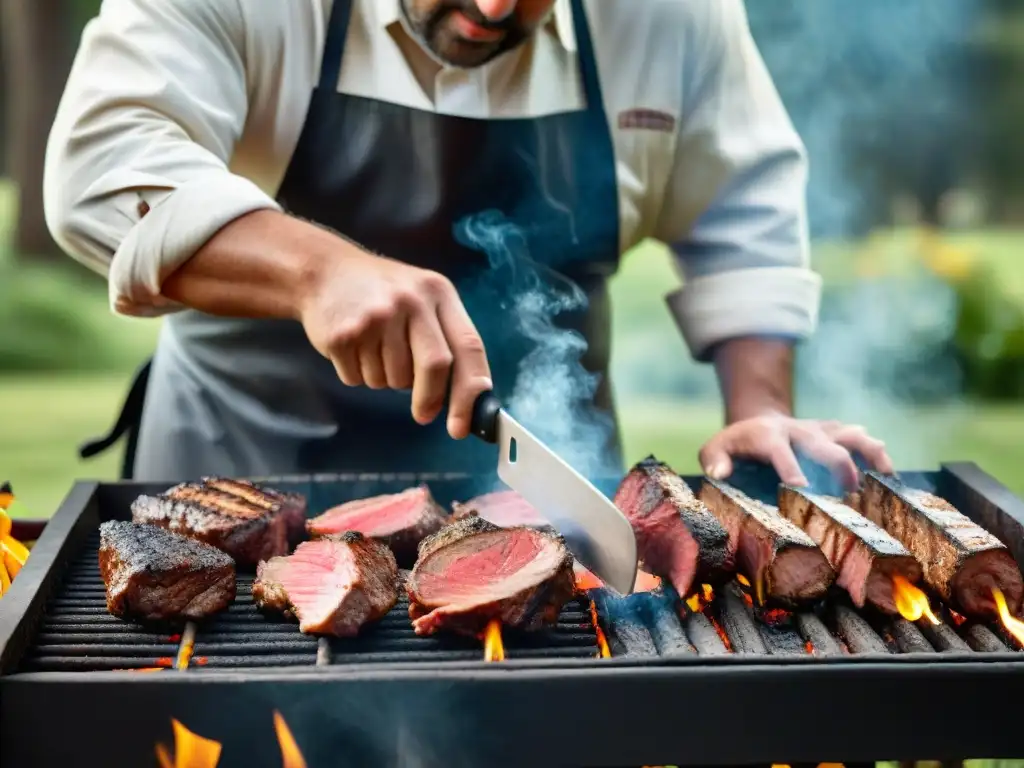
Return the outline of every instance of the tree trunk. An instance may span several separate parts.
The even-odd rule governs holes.
[[[3,38],[5,83],[3,89],[5,95],[7,171],[17,187],[19,200],[13,245],[15,254],[22,258],[53,258],[60,255],[60,250],[49,235],[43,212],[42,181],[46,143],[74,54],[74,46],[68,29],[69,9],[67,0],[0,0],[0,28]]]

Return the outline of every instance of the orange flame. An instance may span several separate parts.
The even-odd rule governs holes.
[[[992,588],[993,599],[995,600],[1000,618],[1005,628],[1016,640],[1024,648],[1024,622],[1016,618],[1011,615],[1003,593],[997,588]]]
[[[499,619],[493,619],[488,622],[483,634],[484,648],[484,660],[489,662],[504,661],[505,655],[501,633],[501,624]]]
[[[578,591],[582,592],[603,587],[603,581],[590,571],[577,562],[574,567],[575,577],[575,586]],[[658,588],[661,583],[661,579],[641,569],[638,569],[634,586],[634,592],[649,592]]]
[[[598,655],[599,658],[611,658],[610,648],[605,635],[599,623],[597,610],[595,602],[591,599],[590,604],[590,611],[592,623],[595,630],[596,638],[599,650]]]
[[[283,768],[306,768],[306,762],[294,738],[283,717],[275,710],[273,714],[275,730],[282,754],[283,760]]]
[[[916,621],[925,616],[935,625],[941,624],[939,620],[931,609],[927,595],[900,574],[892,574],[893,594],[896,607],[901,616],[909,621]]]
[[[699,590],[685,601],[689,608],[694,612],[700,612],[703,608],[711,603],[714,597],[713,588],[708,584],[703,584]]]
[[[155,751],[159,768],[217,768],[222,748],[221,743],[198,735],[190,731],[177,720],[172,719],[174,735],[174,757],[165,745],[160,743],[156,744]],[[273,714],[275,731],[283,759],[283,768],[306,768],[306,762],[294,738],[283,717],[275,710]]]

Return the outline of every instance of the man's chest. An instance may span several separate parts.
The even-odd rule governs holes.
[[[475,70],[439,68],[400,23],[387,23],[356,1],[345,36],[345,44],[335,88],[339,94],[382,105],[485,121],[527,120],[586,110],[588,99],[581,72],[583,61],[574,35],[564,33],[574,25],[571,18],[540,32],[528,45]],[[602,114],[614,154],[609,160],[618,183],[621,244],[624,250],[647,236],[660,209],[661,201],[674,161],[682,103],[683,56],[679,45],[666,35],[654,12],[625,25],[607,12],[608,2],[585,2]],[[311,95],[320,78],[325,30],[315,13],[309,20],[292,11],[282,14],[280,31],[271,40],[251,40],[250,116],[231,165],[273,194],[282,180],[305,124]],[[368,153],[387,153],[394,135],[376,130],[372,119],[358,133],[361,150]],[[324,13],[320,0],[306,0],[291,7],[306,6]],[[559,162],[557,146],[544,161]]]

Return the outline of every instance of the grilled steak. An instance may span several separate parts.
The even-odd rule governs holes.
[[[261,609],[279,613],[298,620],[300,631],[309,634],[349,637],[357,635],[363,626],[386,615],[398,600],[399,571],[393,554],[383,543],[350,530],[344,534],[301,543],[292,555],[275,557],[258,565],[253,591],[254,600]]]
[[[287,493],[255,484],[249,481],[214,477],[209,477],[202,480],[207,486],[240,497],[269,511],[277,509],[284,518],[289,544],[293,546],[305,538],[306,528],[307,499],[300,493]]]
[[[509,527],[522,526],[538,528],[550,528],[550,523],[527,501],[515,491],[507,490],[482,495],[462,504],[454,504],[453,508],[457,515],[464,516],[467,510],[474,512],[484,519],[500,527]]]
[[[261,560],[288,553],[288,515],[287,506],[272,499],[266,492],[246,484],[227,490],[216,487],[209,482],[180,484],[157,496],[140,496],[131,504],[134,522],[156,525],[197,539],[217,547],[232,556],[239,565],[253,566]],[[231,482],[218,480],[222,486]]]
[[[443,528],[421,543],[418,560],[406,584],[410,602],[410,614],[416,634],[429,635],[442,630],[477,636],[491,619],[498,619],[503,626],[532,630],[556,622],[562,607],[574,594],[573,559],[561,538],[552,533],[525,527],[501,528],[477,516],[469,516]]]
[[[616,506],[627,516],[634,530],[640,559],[651,572],[668,580],[682,597],[690,595],[695,583],[719,583],[732,572],[735,563],[730,555],[728,533],[718,520],[693,493],[687,484],[670,468],[651,456],[634,466],[619,486],[614,499]]]
[[[835,572],[819,547],[807,533],[779,513],[778,509],[755,500],[728,484],[705,479],[700,494],[700,499],[722,524],[729,534],[729,549],[735,560],[737,570],[749,579],[760,605],[776,604],[789,608],[823,597],[836,578]]]
[[[779,486],[779,509],[782,514],[809,534],[819,546],[837,574],[837,584],[848,592],[855,605],[860,608],[869,603],[889,614],[897,614],[893,590],[893,576],[899,574],[913,584],[920,580],[922,571],[919,563],[902,544],[879,527],[837,498],[813,494],[803,489]]]
[[[99,568],[106,588],[107,609],[115,616],[148,620],[197,620],[223,610],[233,601],[236,591],[234,562],[228,555],[209,545],[158,527],[123,521],[107,521],[100,526]]]
[[[427,486],[421,486],[396,494],[390,494],[352,501],[333,508],[306,523],[307,530],[314,537],[339,534],[352,530],[386,543],[393,551],[400,565],[410,568],[415,561],[419,544],[423,539],[439,530],[449,520],[444,510],[435,502]]]
[[[921,490],[910,488],[897,479],[869,471],[861,495],[861,512],[904,544],[923,565],[925,582],[944,600],[967,615],[986,617],[998,615],[992,593],[993,586],[1001,590],[1012,613],[1019,616],[1024,598],[1024,580],[1017,564],[1006,546],[943,499]]]

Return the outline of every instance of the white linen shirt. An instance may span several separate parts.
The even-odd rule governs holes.
[[[331,0],[107,0],[85,30],[49,140],[45,173],[45,206],[48,224],[62,248],[109,279],[112,309],[125,315],[155,316],[182,308],[161,295],[161,284],[225,224],[253,210],[279,208],[274,199],[296,145],[319,72]],[[806,212],[806,155],[753,40],[742,0],[584,0],[616,159],[622,253],[649,236],[669,244],[679,259],[685,286],[668,299],[693,354],[701,359],[716,342],[750,333],[805,338],[816,324],[821,280],[810,270]],[[440,113],[486,119],[536,116],[581,109],[584,104],[570,0],[557,0],[551,20],[526,44],[477,69],[426,68],[402,21],[398,0],[354,0],[338,91]]]

